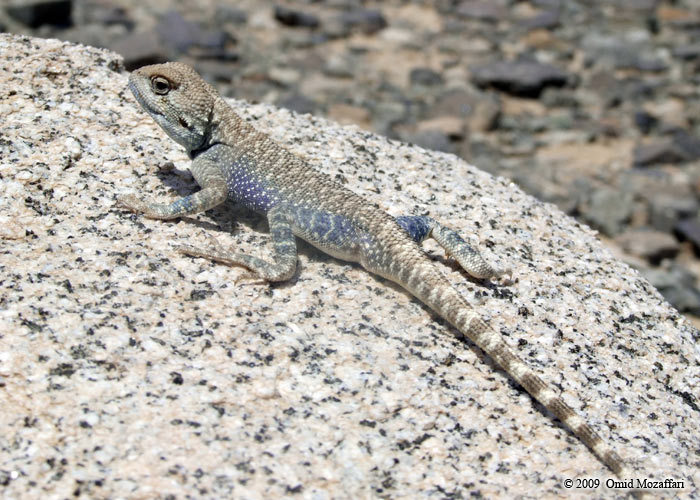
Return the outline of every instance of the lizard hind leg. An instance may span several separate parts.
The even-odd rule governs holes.
[[[431,236],[445,251],[448,255],[452,256],[467,273],[477,279],[497,278],[505,274],[511,275],[510,269],[504,270],[494,268],[484,260],[480,253],[465,241],[457,232],[442,225],[430,217],[426,216],[401,216],[396,218],[396,222],[405,230],[413,240],[419,243]]]
[[[223,249],[212,237],[213,243],[212,248],[202,249],[187,245],[176,247],[179,252],[191,256],[202,257],[231,266],[240,266],[248,269],[251,272],[240,279],[258,278],[267,281],[285,281],[291,278],[296,269],[297,257],[297,251],[295,237],[292,230],[291,217],[286,210],[275,208],[268,213],[271,238],[273,243],[274,262],[269,262],[258,257],[238,252],[232,249]]]

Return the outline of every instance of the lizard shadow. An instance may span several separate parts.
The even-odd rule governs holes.
[[[205,212],[209,220],[202,220],[188,215],[174,220],[183,220],[192,225],[202,229],[213,236],[225,234],[240,236],[237,226],[242,225],[248,229],[243,237],[246,243],[259,244],[260,242],[250,240],[265,239],[263,245],[268,245],[269,227],[265,217],[227,199],[226,202]],[[180,197],[187,196],[197,191],[198,185],[187,170],[172,169],[159,171],[157,175],[163,184]],[[297,237],[297,253],[305,256],[311,260],[323,259],[334,259]],[[267,283],[270,287],[281,288],[294,286],[297,278],[303,270],[300,261],[294,274],[288,281]],[[220,243],[224,248],[230,245]],[[233,268],[239,266],[227,266]]]
[[[410,297],[413,303],[430,315],[436,323],[447,326],[451,330],[455,341],[465,349],[473,351],[481,363],[488,367],[489,373],[496,371],[501,373],[509,385],[520,393],[528,394],[533,402],[533,408],[572,438],[576,438],[575,434],[542,404],[535,399],[489,356],[477,345],[429,307],[398,284],[369,272],[366,274],[378,283]],[[241,223],[251,231],[247,235],[266,235],[269,231],[265,217],[230,201],[206,212],[211,221],[184,217],[190,224],[213,233],[219,232],[232,234],[236,233],[235,226]],[[459,272],[462,278],[490,292],[499,298],[507,300],[511,293],[508,286],[491,281],[473,278],[453,258],[437,254],[430,250],[422,249],[427,257],[439,268]],[[177,175],[165,171],[158,174],[163,183],[183,197],[195,191],[196,183],[192,178],[188,183],[183,179],[188,176],[184,173]],[[328,255],[297,237],[297,253],[313,260],[327,262],[337,261],[340,265],[348,263]],[[280,288],[294,287],[299,276],[304,271],[299,261],[294,275],[288,280],[283,282],[267,283],[269,287]],[[352,263],[353,266],[362,267],[359,263]],[[554,383],[555,387],[562,389],[558,384]],[[472,306],[477,305],[470,302]]]
[[[410,297],[411,301],[431,317],[435,323],[447,327],[452,334],[455,342],[464,349],[474,352],[479,362],[488,367],[488,373],[499,372],[504,378],[506,383],[520,394],[526,394],[533,403],[533,409],[551,421],[554,426],[562,430],[574,442],[578,439],[575,433],[564,424],[561,420],[530,394],[517,381],[480,347],[436,312],[397,283],[371,273],[368,273],[376,282],[393,289]],[[443,266],[454,271],[459,271],[466,280],[476,284],[492,292],[495,297],[507,300],[514,295],[510,290],[510,285],[495,283],[487,279],[479,279],[471,277],[456,261],[450,257],[436,255],[432,252],[425,251],[426,256],[439,267]],[[476,308],[479,304],[469,300],[460,292],[463,297],[472,308]],[[558,389],[561,393],[565,392],[563,388],[559,383],[551,382],[552,386]],[[440,334],[432,331],[431,335],[437,339]],[[516,347],[511,346],[512,350],[519,355]]]

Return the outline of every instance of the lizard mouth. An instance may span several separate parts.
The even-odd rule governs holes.
[[[130,78],[128,86],[135,98],[142,108],[146,110],[153,115],[162,115],[163,113],[156,109],[144,98],[142,93],[137,82]]]

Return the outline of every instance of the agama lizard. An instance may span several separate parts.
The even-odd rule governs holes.
[[[206,250],[185,246],[178,248],[183,253],[247,268],[253,275],[268,281],[289,280],[295,272],[297,261],[296,236],[336,258],[359,263],[367,270],[399,284],[448,321],[483,350],[506,372],[566,425],[618,476],[624,475],[624,463],[615,451],[548,385],[509,348],[498,333],[487,325],[464,298],[455,290],[418,245],[430,236],[471,275],[477,278],[493,278],[501,274],[491,266],[455,232],[426,216],[403,216],[394,218],[323,174],[241,119],[219,94],[190,67],[179,62],[142,67],[130,75],[129,86],[137,100],[170,137],[185,148],[192,161],[191,171],[201,190],[168,204],[155,203],[130,194],[119,199],[122,206],[153,219],[171,219],[208,210],[230,199],[267,217],[274,253],[274,262],[216,247]]]

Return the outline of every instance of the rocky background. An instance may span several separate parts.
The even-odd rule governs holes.
[[[528,192],[557,206],[600,231],[601,238],[619,250],[620,257],[639,270],[681,312],[700,317],[699,262],[696,253],[700,244],[700,100],[700,0],[593,0],[375,1],[343,0],[280,2],[263,1],[93,0],[24,0],[0,7],[0,30],[62,39],[111,49],[124,55],[127,68],[174,59],[189,62],[227,96],[272,103],[303,113],[313,113],[432,149],[455,153],[482,169],[511,178]]]

